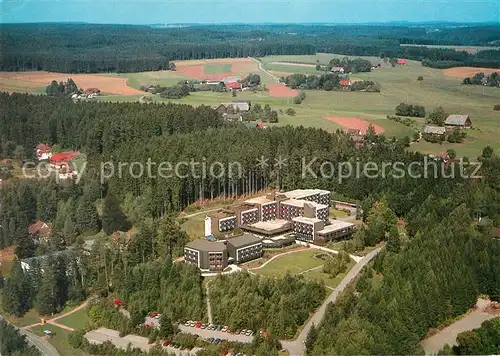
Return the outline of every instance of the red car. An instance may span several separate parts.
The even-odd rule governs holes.
[[[201,326],[201,322],[197,322],[195,326],[196,328],[200,328]]]
[[[152,318],[156,317],[159,313],[157,312],[152,312],[150,315],[151,319]]]
[[[166,340],[165,342],[164,340],[163,346],[165,346],[165,347],[170,345],[171,344],[171,340]]]

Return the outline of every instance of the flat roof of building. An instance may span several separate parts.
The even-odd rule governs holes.
[[[212,242],[208,241],[204,239],[199,239],[192,241],[184,247],[188,248],[201,251],[210,252],[221,252],[225,251],[227,247],[225,243],[220,241]]]
[[[248,210],[258,209],[253,205],[249,204],[248,205],[247,202],[244,203],[240,205],[237,205],[232,207],[233,211],[241,213],[241,212],[250,211]]]
[[[258,237],[248,233],[244,233],[244,234],[239,236],[228,239],[227,242],[234,246],[236,248],[244,247],[250,245],[255,244],[261,242],[261,239]]]
[[[215,218],[221,219],[229,217],[233,217],[235,216],[234,213],[233,213],[226,211],[220,211],[213,213],[209,215],[210,217]]]
[[[321,194],[330,193],[329,191],[320,189],[294,189],[296,190],[289,191],[284,193],[288,198],[293,199],[301,198],[307,196],[315,194]]]
[[[274,202],[274,200],[269,199],[265,196],[260,196],[258,197],[252,198],[245,201],[245,203],[252,204],[263,204],[267,203]]]
[[[328,208],[328,206],[323,204],[320,204],[318,203],[305,200],[293,199],[289,199],[281,202],[283,204],[295,206],[303,208],[305,204],[309,204],[313,206],[318,209],[327,208]]]
[[[292,219],[294,221],[306,223],[312,224],[315,223],[323,222],[323,220],[316,218],[301,217],[297,217]]]
[[[323,234],[336,231],[347,228],[355,226],[355,224],[343,221],[337,220],[330,220],[330,224],[329,225],[325,225],[323,229],[317,232],[319,234]]]
[[[260,221],[259,221],[253,224],[249,225],[251,227],[271,232],[277,230],[278,230],[290,224],[287,220],[278,219],[274,219],[276,220]]]

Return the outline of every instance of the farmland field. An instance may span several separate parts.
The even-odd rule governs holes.
[[[414,132],[411,128],[387,119],[386,115],[394,115],[394,109],[401,101],[424,105],[428,113],[440,105],[449,113],[470,114],[475,129],[469,131],[465,142],[461,144],[433,144],[422,142],[412,145],[410,149],[436,154],[444,151],[448,148],[454,148],[459,156],[477,157],[485,145],[490,145],[500,153],[500,123],[500,112],[493,110],[493,106],[500,103],[500,88],[461,85],[462,79],[445,75],[445,71],[421,66],[421,62],[409,61],[407,65],[393,67],[383,62],[382,67],[371,72],[352,74],[351,79],[371,80],[377,82],[381,89],[380,93],[306,90],[306,99],[299,105],[293,104],[293,99],[288,97],[273,97],[270,92],[237,92],[237,100],[247,100],[263,105],[268,104],[280,113],[278,126],[289,125],[321,128],[331,132],[343,128],[338,124],[325,118],[330,117],[354,117],[380,126],[388,137],[412,136]],[[204,77],[204,70],[212,71],[231,70],[227,74],[243,77],[249,73],[259,73],[264,84],[268,85],[276,83],[275,79],[258,69],[258,65],[249,58],[229,59],[176,61],[177,71],[164,71],[133,73],[88,75],[92,77],[121,80],[122,85],[131,90],[139,89],[141,85],[158,84],[165,86],[174,85],[181,80],[193,79],[186,74],[193,73]],[[271,56],[261,58],[264,68],[278,64],[284,75],[297,71],[316,71],[311,65],[319,64],[327,64],[330,59],[346,57],[342,55],[319,53],[315,55],[301,55]],[[176,100],[164,99],[157,95],[148,94],[157,102],[175,102],[193,105],[206,105],[215,106],[222,102],[234,100],[230,93],[204,92],[195,92],[182,99]],[[12,82],[5,73],[0,73],[0,89],[12,91],[29,87],[29,82]],[[101,96],[96,100],[111,101],[138,101],[143,92],[135,91],[133,95],[110,94]],[[293,108],[296,113],[293,117],[283,113],[289,108]],[[375,63],[381,62],[378,57],[363,57]],[[226,76],[225,72],[206,76]],[[417,119],[419,125],[424,125],[425,119]],[[43,91],[38,82],[35,90]],[[423,76],[423,81],[417,81],[417,76]]]
[[[222,64],[209,64],[204,66],[204,73],[207,74],[214,74],[231,72],[232,67],[230,63],[224,63]]]

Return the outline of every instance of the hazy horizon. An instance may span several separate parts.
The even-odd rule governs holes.
[[[425,1],[415,0],[393,0],[386,1],[372,0],[350,1],[325,0],[312,2],[303,0],[276,0],[272,1],[224,0],[211,1],[207,0],[187,1],[169,0],[155,0],[144,2],[107,1],[101,3],[88,0],[47,2],[39,0],[2,0],[1,5],[2,11],[0,21],[4,23],[81,22],[93,24],[120,24],[141,25],[164,24],[258,24],[286,23],[293,24],[307,23],[338,24],[413,23],[445,22],[460,23],[491,23],[500,24],[500,0],[491,0],[478,2],[467,0],[450,1],[446,0]]]

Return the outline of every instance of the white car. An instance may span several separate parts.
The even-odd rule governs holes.
[[[158,314],[153,318],[158,319],[160,319],[161,315],[162,314]]]
[[[227,325],[226,327],[225,325],[221,330],[222,332],[226,332],[228,329]]]

